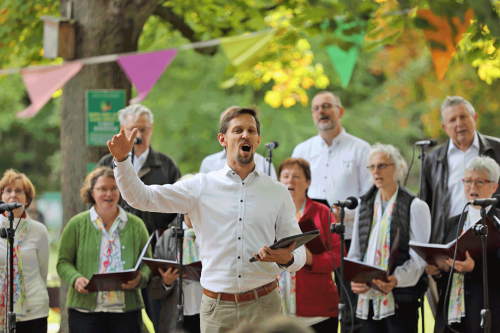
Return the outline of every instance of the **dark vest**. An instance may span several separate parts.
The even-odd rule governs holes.
[[[402,266],[410,257],[409,251],[410,231],[410,208],[412,201],[417,197],[407,189],[400,185],[398,191],[396,202],[391,220],[390,231],[390,240],[391,248],[399,228],[400,245],[399,252],[396,262],[396,266]],[[378,189],[374,186],[366,194],[361,197],[359,212],[359,241],[361,258],[364,258],[368,243],[371,231],[373,218],[375,197]],[[424,294],[428,286],[428,278],[425,272],[414,287],[394,288],[393,293],[396,303],[402,303],[415,301]]]

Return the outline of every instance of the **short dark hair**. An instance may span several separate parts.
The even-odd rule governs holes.
[[[306,178],[306,180],[311,180],[311,175],[310,166],[308,162],[305,159],[301,158],[287,158],[287,159],[283,161],[280,165],[278,169],[278,181],[279,179],[282,171],[295,165],[298,165],[303,171]]]
[[[103,176],[115,179],[114,173],[111,168],[105,166],[101,166],[96,168],[96,169],[89,173],[84,182],[83,186],[80,190],[80,195],[82,199],[85,204],[94,205],[96,203],[94,198],[92,195],[92,191],[99,177]]]
[[[226,134],[230,121],[236,117],[243,114],[249,114],[253,116],[255,120],[257,128],[258,135],[260,135],[260,121],[258,117],[258,113],[255,108],[251,107],[246,107],[248,108],[233,108],[225,112],[225,113],[220,123],[220,128],[219,133]]]

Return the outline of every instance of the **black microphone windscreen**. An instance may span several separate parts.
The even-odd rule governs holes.
[[[274,145],[274,148],[277,148],[279,145],[278,141],[273,141]]]
[[[358,204],[358,202],[357,198],[353,197],[348,197],[347,200],[349,200],[351,202],[350,205],[349,205],[345,207],[352,210],[356,208],[357,208]]]
[[[433,147],[437,145],[438,143],[439,142],[435,139],[431,139],[429,140],[430,142],[429,147]]]
[[[143,142],[142,138],[138,137],[137,136],[134,140],[134,144],[142,144]]]

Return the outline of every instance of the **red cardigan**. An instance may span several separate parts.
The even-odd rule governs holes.
[[[313,254],[313,266],[306,265],[296,273],[296,315],[303,317],[338,317],[338,312],[339,296],[332,277],[332,272],[334,269],[329,248],[328,234],[330,230],[328,223],[329,206],[319,203],[307,198],[303,216],[299,222],[312,218],[321,234],[320,235],[328,249],[327,251],[321,254]],[[331,238],[333,254],[336,266],[339,267],[340,263],[340,239],[338,234],[331,233]],[[331,223],[336,223],[335,219],[332,213],[331,218]]]

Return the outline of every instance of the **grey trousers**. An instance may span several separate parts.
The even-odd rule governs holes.
[[[251,323],[275,316],[284,314],[282,303],[278,288],[275,288],[272,292],[259,298],[254,289],[256,299],[244,302],[236,302],[220,300],[220,293],[218,299],[211,298],[203,294],[200,310],[200,324],[202,333],[212,333],[227,332],[235,328],[242,323]]]

